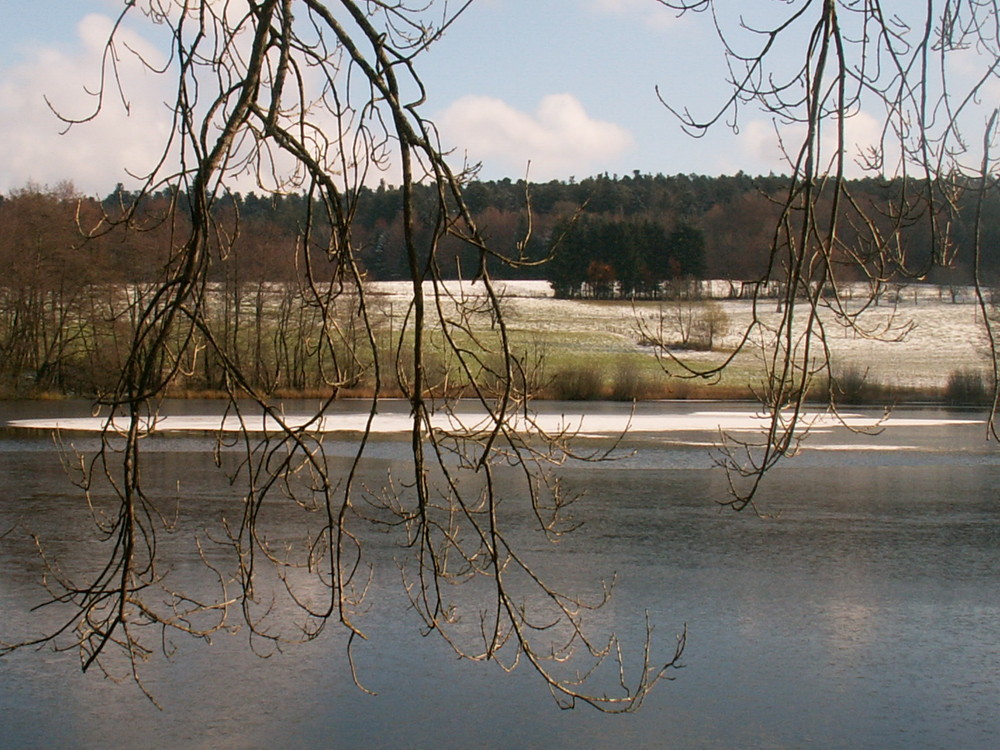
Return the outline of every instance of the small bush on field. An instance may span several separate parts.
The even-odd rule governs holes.
[[[946,403],[953,405],[986,405],[992,400],[991,388],[988,387],[984,373],[980,371],[969,369],[961,369],[950,372],[944,394]]]
[[[840,401],[848,403],[859,403],[863,401],[863,396],[868,386],[867,380],[868,372],[856,367],[849,367],[835,373],[833,377],[835,398]]]
[[[647,397],[651,389],[651,384],[641,371],[636,362],[632,360],[623,360],[617,365],[609,397],[613,400],[623,401],[640,400]]]
[[[638,343],[642,346],[668,347],[699,351],[713,351],[719,339],[728,333],[730,326],[729,318],[722,306],[716,301],[695,301],[688,299],[678,299],[665,304],[660,308],[659,315],[650,325],[639,332]]]
[[[562,370],[557,373],[551,382],[552,397],[558,400],[597,400],[603,396],[603,380],[600,373],[593,369],[577,368],[572,370]]]
[[[714,350],[718,338],[727,335],[730,326],[729,317],[719,303],[712,301],[702,302],[702,309],[698,312],[695,322],[694,329],[691,336],[690,348],[708,351]]]
[[[836,403],[861,405],[861,404],[884,403],[891,395],[890,390],[882,382],[872,379],[867,369],[854,366],[848,366],[841,370],[835,371],[832,377],[833,382],[832,390],[828,392]]]

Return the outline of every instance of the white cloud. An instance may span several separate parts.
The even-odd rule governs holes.
[[[560,179],[575,174],[588,174],[601,169],[602,165],[633,145],[632,135],[619,125],[591,118],[580,102],[571,94],[555,94],[544,97],[533,114],[518,110],[501,100],[483,96],[470,95],[460,98],[435,119],[445,143],[458,148],[472,161],[483,161],[492,173],[499,170],[508,176],[523,175],[530,160],[531,166],[530,177],[534,180]]]
[[[653,0],[590,0],[590,7],[598,12],[624,16],[632,16],[638,18],[645,25],[652,28],[661,29],[674,26],[679,22],[680,17],[677,11],[669,9]]]
[[[110,191],[117,182],[130,182],[126,170],[142,173],[153,167],[169,137],[172,117],[163,102],[169,98],[164,78],[143,67],[132,49],[156,65],[163,60],[150,43],[128,29],[120,28],[117,47],[119,77],[123,94],[119,93],[111,66],[105,66],[105,95],[100,114],[94,121],[78,124],[62,135],[67,125],[56,117],[46,100],[64,117],[80,119],[93,113],[98,102],[94,94],[99,89],[105,45],[113,23],[106,15],[87,15],[77,26],[78,43],[73,49],[37,48],[19,64],[0,70],[0,163],[4,165],[0,178],[0,191],[5,192],[32,182],[51,185],[68,179],[84,192],[102,194]]]
[[[794,160],[802,146],[807,131],[803,124],[779,124],[776,129],[774,122],[760,119],[747,122],[741,129],[738,139],[743,158],[752,164],[743,164],[740,168],[752,173],[766,173],[770,171],[787,174],[791,171],[790,158]],[[862,158],[870,148],[879,146],[882,124],[878,118],[865,111],[858,111],[845,120],[844,136],[845,154],[845,173],[850,177],[861,177],[871,175],[861,167]],[[825,122],[820,142],[821,170],[834,168],[837,149],[836,121],[831,119]],[[886,153],[885,170],[890,173],[897,167],[898,155],[890,151]],[[733,165],[720,165],[725,170]]]

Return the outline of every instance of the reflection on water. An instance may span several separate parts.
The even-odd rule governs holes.
[[[339,633],[261,660],[248,651],[245,632],[217,637],[212,645],[179,640],[174,660],[147,665],[145,679],[164,708],[156,711],[134,688],[80,673],[74,654],[18,653],[0,662],[0,745],[6,748],[117,745],[140,747],[547,747],[994,747],[1000,732],[1000,461],[994,445],[960,413],[899,411],[900,422],[871,438],[831,429],[817,434],[801,457],[772,473],[761,501],[769,519],[718,511],[713,501],[724,495],[724,483],[701,444],[713,439],[708,430],[635,433],[624,446],[637,452],[617,462],[570,468],[565,482],[588,495],[575,511],[584,526],[539,561],[578,591],[593,591],[596,575],[619,576],[615,599],[596,619],[638,647],[648,611],[665,655],[685,622],[690,630],[684,669],[652,695],[638,715],[610,717],[587,710],[559,712],[540,685],[522,670],[507,676],[491,665],[456,662],[434,638],[421,638],[392,579],[383,581],[364,626],[372,640],[356,653],[362,680],[380,695],[370,698],[353,687]],[[0,532],[20,524],[0,542],[0,639],[49,627],[46,612],[28,613],[41,599],[27,528],[66,554],[86,555],[77,543],[87,515],[59,469],[55,446],[47,433],[3,430],[0,439]],[[178,516],[188,528],[211,529],[239,495],[212,468],[202,435],[150,439],[147,479],[180,503]],[[641,405],[643,420],[675,421],[706,406]],[[373,479],[401,457],[401,444],[385,437],[369,467]],[[85,406],[30,405],[50,413],[35,416],[86,416]],[[200,565],[193,559],[178,562],[171,575],[195,576]],[[29,418],[20,405],[5,404],[0,418]],[[330,445],[334,454],[349,455],[352,442],[347,437]],[[94,440],[81,433],[67,438],[84,451]],[[197,415],[209,406],[186,404],[173,407]]]

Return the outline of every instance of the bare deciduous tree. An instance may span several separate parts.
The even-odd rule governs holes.
[[[925,278],[934,268],[951,264],[957,250],[972,255],[978,285],[980,210],[965,218],[958,215],[959,197],[977,196],[972,205],[997,188],[997,161],[992,149],[997,135],[996,88],[1000,71],[1000,16],[995,0],[932,0],[920,4],[864,0],[791,0],[785,3],[722,3],[715,0],[657,0],[680,14],[704,14],[715,30],[727,62],[729,89],[718,108],[702,117],[676,105],[663,89],[660,98],[688,132],[697,137],[716,125],[738,129],[749,114],[769,116],[792,178],[770,241],[770,265],[757,287],[762,291],[778,280],[784,289],[780,323],[769,328],[757,314],[743,336],[743,348],[763,342],[766,370],[761,398],[772,418],[765,441],[753,444],[731,437],[721,460],[732,478],[733,508],[751,505],[762,477],[777,460],[793,451],[804,429],[803,400],[813,382],[835,383],[826,338],[828,328],[845,325],[864,338],[899,334],[868,325],[863,314],[893,280]],[[863,175],[886,183],[893,200],[878,210],[853,198],[848,177]],[[900,242],[900,230],[916,224],[926,227],[928,252],[917,254]],[[974,247],[955,248],[949,230],[959,219],[973,223]],[[840,282],[859,274],[868,282],[868,299],[852,299]],[[863,120],[876,124],[874,138],[859,142],[851,133],[851,124]],[[828,401],[837,409],[832,385]]]
[[[620,649],[613,634],[595,639],[583,622],[591,604],[558,589],[536,570],[509,533],[510,525],[533,517],[538,533],[553,540],[571,526],[563,517],[570,502],[549,470],[570,455],[566,437],[536,430],[526,402],[520,361],[513,355],[501,303],[488,270],[488,258],[515,265],[522,259],[498,256],[484,241],[461,197],[466,173],[455,173],[444,157],[433,125],[422,116],[423,86],[416,70],[420,55],[467,7],[384,0],[261,0],[198,2],[128,1],[108,43],[100,102],[115,93],[118,55],[117,29],[139,12],[168,33],[170,63],[162,73],[176,82],[172,137],[136,199],[166,190],[175,198],[161,220],[177,227],[168,261],[157,281],[134,300],[133,335],[116,388],[100,401],[108,416],[100,454],[80,465],[78,480],[89,496],[111,486],[116,502],[95,515],[108,554],[98,573],[78,579],[52,561],[52,600],[72,604],[73,611],[59,631],[40,640],[80,650],[84,668],[105,666],[118,647],[132,670],[152,649],[157,629],[207,637],[239,612],[255,637],[281,642],[314,638],[331,622],[360,637],[369,578],[364,539],[372,525],[395,531],[407,558],[400,562],[412,607],[464,658],[530,664],[564,706],[583,701],[613,712],[633,709],[679,659],[684,639],[659,663],[647,648],[636,673],[627,680]],[[170,383],[199,367],[230,394],[230,417],[240,421],[244,453],[235,475],[244,491],[241,515],[224,529],[238,567],[233,588],[220,568],[221,594],[213,598],[167,588],[159,536],[168,522],[143,483],[143,438]],[[292,424],[257,385],[252,363],[239,360],[231,343],[246,325],[212,309],[241,294],[237,281],[209,284],[210,269],[229,253],[241,225],[226,206],[229,185],[251,181],[266,191],[300,191],[308,197],[309,214],[295,245],[301,285],[277,315],[308,309],[320,316],[315,337],[287,341],[290,370],[321,359],[326,396],[310,419]],[[357,260],[351,225],[360,186],[379,171],[395,172],[401,186],[411,302],[389,331],[394,343],[387,348]],[[377,491],[360,485],[359,468],[368,451],[372,424],[384,393],[402,391],[410,406],[410,475]],[[346,469],[330,459],[318,428],[339,391],[357,379],[359,368],[371,368],[373,387],[367,426]],[[266,500],[277,496],[323,522],[309,527],[309,543],[283,552],[268,538]],[[477,252],[475,278],[483,297],[455,296],[442,282],[438,248],[451,236]],[[464,395],[479,407],[472,421],[457,414],[447,389],[436,390],[429,364],[435,348],[467,382]],[[281,603],[298,614],[290,632],[282,618],[274,618],[265,579],[278,586]],[[586,677],[601,665],[616,674],[617,692],[588,688]],[[418,205],[414,187],[420,181],[434,186],[434,202]],[[137,202],[100,228],[135,221]],[[463,582],[476,596],[457,594],[453,582]],[[485,314],[491,325],[472,324]],[[260,433],[261,416],[272,426]]]

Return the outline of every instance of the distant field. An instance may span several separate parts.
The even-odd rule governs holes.
[[[853,369],[864,374],[870,382],[919,390],[943,389],[952,373],[962,369],[986,371],[988,348],[980,310],[970,289],[949,290],[923,286],[904,289],[893,303],[883,302],[860,315],[860,324],[875,334],[869,339],[835,322],[832,315],[827,315],[827,339],[836,366],[842,370]],[[497,284],[505,296],[506,319],[516,341],[544,349],[554,369],[564,362],[606,369],[619,359],[635,362],[643,372],[659,374],[651,346],[642,346],[638,319],[654,326],[663,313],[669,318],[669,303],[574,300],[555,300],[546,282],[505,282]],[[674,350],[675,355],[691,363],[708,364],[719,361],[736,346],[751,317],[750,301],[718,300],[728,322],[711,351]],[[758,379],[760,371],[759,350],[742,353],[723,383],[739,388]],[[370,291],[396,305],[405,305],[409,286],[404,283],[374,283]],[[767,323],[776,325],[780,318],[773,300],[760,301],[757,316]],[[481,293],[481,286],[449,284],[450,291],[474,295]]]
[[[509,385],[517,393],[552,400],[747,399],[759,394],[781,316],[775,299],[760,299],[754,336],[739,352],[735,351],[752,320],[753,302],[722,298],[729,284],[713,281],[714,297],[678,301],[556,300],[546,282],[499,282],[496,286],[515,362],[508,382],[496,314],[483,298],[483,283],[446,282],[438,286],[424,285],[426,333],[422,359],[423,389],[436,396],[469,397],[474,390],[493,398]],[[284,397],[337,393],[340,397],[402,396],[412,383],[414,334],[410,284],[373,282],[365,284],[365,314],[373,337],[369,339],[357,307],[360,297],[349,290],[324,309],[301,288],[276,284],[211,287],[206,298],[206,325],[228,361],[240,363],[243,388]],[[931,401],[982,405],[992,392],[987,341],[979,307],[970,289],[915,286],[894,291],[857,316],[858,326],[871,335],[843,326],[829,310],[820,313],[832,359],[833,389],[825,371],[808,383],[809,399],[861,404]],[[16,316],[2,322],[26,343],[0,363],[0,397],[35,397],[102,393],[115,388],[126,352],[135,300],[148,290],[108,287],[65,301],[64,306],[38,304],[35,314],[45,325],[29,326]],[[221,356],[205,341],[194,341],[179,368],[171,372],[168,392],[178,398],[226,393],[227,375]],[[731,359],[720,377],[692,378],[689,370],[708,371]],[[806,318],[807,305],[794,308],[797,321]],[[52,329],[62,333],[54,343],[44,337]],[[815,374],[818,358],[810,354],[809,370]],[[863,304],[860,289],[849,304]],[[170,344],[179,350],[186,344],[180,339]],[[814,339],[812,353],[823,351]]]

